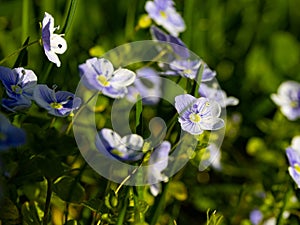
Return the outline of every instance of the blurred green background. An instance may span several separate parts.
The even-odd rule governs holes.
[[[185,20],[187,28],[181,37],[190,49],[198,55],[213,69],[217,71],[217,78],[221,86],[229,95],[239,98],[241,104],[227,109],[228,119],[226,136],[222,148],[222,170],[218,171],[211,169],[200,173],[192,164],[188,164],[179,178],[184,184],[183,192],[187,192],[188,198],[182,202],[176,198],[169,204],[173,207],[167,207],[166,212],[178,213],[178,224],[196,225],[205,223],[207,209],[215,210],[224,216],[224,224],[248,224],[249,211],[258,207],[269,217],[281,215],[288,186],[290,182],[284,150],[289,144],[292,137],[300,132],[297,122],[289,122],[278,112],[269,95],[276,92],[280,83],[286,80],[300,81],[300,9],[300,0],[176,0],[176,7]],[[136,29],[139,18],[145,13],[143,0],[79,0],[72,25],[66,34],[68,49],[66,53],[60,57],[62,64],[62,68],[53,67],[47,85],[57,84],[62,90],[75,91],[79,78],[77,66],[91,56],[98,55],[126,42],[151,39],[149,29]],[[31,42],[41,37],[40,23],[46,10],[55,17],[55,25],[63,24],[70,1],[58,0],[0,0],[0,58],[3,58],[19,48],[29,35]],[[49,64],[45,58],[42,47],[38,45],[29,47],[29,65],[38,75],[46,72]],[[13,57],[3,65],[11,67],[17,57]],[[295,216],[290,224],[296,224],[299,217]]]

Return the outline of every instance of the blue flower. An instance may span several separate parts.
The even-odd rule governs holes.
[[[30,107],[31,105],[32,94],[37,82],[37,77],[33,71],[25,69],[21,67],[13,69],[8,68],[0,66],[0,79],[6,90],[7,95],[9,98],[2,99],[2,105],[6,108],[12,111],[19,110]]]
[[[190,53],[188,49],[184,43],[180,38],[169,35],[164,32],[155,26],[151,26],[150,30],[152,37],[152,39],[157,40],[163,42],[168,42],[170,45],[174,53],[181,57],[179,58],[185,59],[189,57],[190,55]]]
[[[34,91],[33,95],[34,99],[38,105],[47,110],[49,114],[61,117],[64,117],[69,115],[75,110],[79,108],[81,104],[81,99],[77,97],[73,94],[69,92],[65,91],[59,91],[55,92],[55,89],[51,89],[46,86],[48,85],[37,85]]]
[[[26,139],[26,135],[24,131],[23,130],[12,125],[9,121],[4,115],[0,114],[0,150],[3,150],[8,149],[12,147],[16,147],[25,143]]]
[[[137,77],[134,82],[134,86],[130,86],[128,89],[127,99],[132,102],[136,102],[138,94],[139,95],[140,95],[142,99],[144,104],[148,104],[150,105],[158,103],[162,94],[161,87],[161,82],[162,84],[161,78],[154,69],[153,69],[149,67],[145,67],[136,71]]]
[[[295,120],[299,118],[300,116],[300,85],[298,82],[292,81],[286,81],[281,84],[278,89],[278,93],[277,94],[273,94],[272,93],[271,98],[274,102],[276,104],[280,107],[281,112],[290,120]]]
[[[150,188],[150,190],[153,196],[157,196],[161,191],[161,186],[160,181],[167,182],[169,178],[162,173],[167,167],[169,158],[168,156],[171,149],[171,145],[168,141],[164,141],[156,148],[155,148],[150,157],[149,161],[149,165],[153,165],[154,169],[148,172],[149,174],[149,183],[151,183]]]
[[[207,98],[201,97],[197,99],[189,94],[184,94],[175,97],[175,107],[179,115],[179,121],[183,130],[188,132],[194,135],[199,135],[205,130],[216,130],[224,127],[224,121],[219,117],[221,113],[221,108],[219,104],[215,101],[213,101]]]
[[[175,8],[174,7],[174,2],[171,0],[156,0],[152,1],[147,1],[145,7],[145,9],[151,18],[159,25],[163,26],[168,32],[174,36],[178,36],[178,34],[182,32],[186,29],[184,21],[181,16],[177,13]]]
[[[54,26],[54,18],[48,13],[46,11],[42,22],[42,38],[44,51],[49,61],[55,63],[57,67],[61,67],[61,63],[57,55],[58,54],[63,54],[67,49],[67,45],[66,40],[62,37],[65,35],[61,34],[54,34],[55,31],[59,29],[59,26],[55,27]]]
[[[96,145],[99,151],[105,155],[105,156],[109,157],[113,156],[117,159],[124,161],[135,161],[139,160],[143,157],[144,153],[143,153],[142,149],[144,142],[143,138],[137,134],[133,134],[127,135],[121,138],[119,134],[110,129],[104,128],[98,133],[98,137],[96,139]]]
[[[255,209],[251,211],[250,214],[250,220],[253,225],[259,225],[263,219],[263,215],[260,210],[256,209]]]
[[[189,60],[175,60],[170,63],[170,67],[171,71],[167,72],[167,74],[172,74],[173,71],[174,75],[180,75],[187,78],[191,79],[195,79],[197,77],[199,69],[201,65],[201,61],[199,60],[191,60],[187,59]]]
[[[288,169],[290,175],[296,183],[299,189],[300,187],[300,136],[296,136],[292,139],[292,143],[291,146],[286,149],[286,154],[290,165]]]
[[[233,97],[227,97],[227,95],[225,91],[221,89],[218,89],[218,87],[216,83],[214,83],[210,86],[204,83],[201,83],[199,89],[199,94],[203,97],[205,97],[209,99],[214,100],[218,102],[222,108],[226,108],[224,107],[231,105],[233,106],[238,104],[239,102],[239,100],[237,98]]]
[[[95,90],[102,91],[103,94],[113,98],[120,98],[124,97],[127,93],[127,86],[131,85],[134,81],[136,76],[134,72],[127,69],[120,68],[114,71],[113,66],[109,60],[103,58],[97,59],[99,58],[93,58],[86,60],[86,63],[79,65],[80,74],[81,74],[83,81],[87,88]]]

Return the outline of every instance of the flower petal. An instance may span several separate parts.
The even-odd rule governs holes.
[[[10,92],[12,84],[13,85],[16,85],[18,81],[19,77],[14,74],[12,70],[6,67],[0,66],[0,79],[2,82],[2,83],[8,92],[9,90]]]
[[[37,85],[34,90],[33,97],[37,104],[42,107],[46,109],[46,110],[50,110],[53,108],[49,105],[52,103],[57,101],[56,100],[52,89],[48,88],[47,85]]]
[[[182,94],[184,95],[179,95],[175,97],[175,107],[178,113],[181,114],[183,113],[193,105],[197,100],[196,98],[191,95],[187,94]]]
[[[63,54],[67,49],[67,44],[66,40],[61,36],[63,35],[53,34],[52,34],[50,38],[50,42],[51,48],[50,50],[57,54]]]
[[[108,81],[110,81],[112,86],[116,88],[126,87],[127,86],[131,85],[134,81],[136,77],[135,73],[133,71],[126,69],[119,68],[114,72],[112,78]]]
[[[45,53],[49,61],[55,63],[57,67],[60,67],[61,66],[61,62],[60,62],[59,58],[54,51],[51,50],[49,51],[45,49]]]

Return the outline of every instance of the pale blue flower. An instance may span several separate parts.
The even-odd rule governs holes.
[[[26,139],[26,135],[24,131],[23,130],[12,125],[10,122],[4,115],[0,114],[0,150],[3,150],[8,149],[12,147],[16,147],[25,143]]]
[[[201,83],[199,89],[199,95],[200,93],[201,97],[205,97],[209,99],[217,101],[223,109],[224,108],[229,105],[233,106],[238,104],[239,102],[240,101],[236,98],[231,96],[229,97],[227,97],[227,95],[225,91],[221,89],[219,89],[217,83],[212,83],[209,87],[209,85],[205,83]]]
[[[149,183],[151,183],[150,188],[150,190],[153,196],[157,196],[161,191],[161,185],[160,181],[165,182],[169,181],[167,176],[163,174],[163,172],[167,167],[168,165],[169,153],[171,149],[171,144],[167,141],[163,141],[159,146],[155,148],[150,157],[149,161],[149,165],[155,166],[154,167],[154,169],[148,172],[149,174]]]
[[[8,68],[0,66],[0,79],[4,87],[5,87],[8,98],[2,98],[2,106],[10,110],[14,111],[23,109],[27,108],[31,106],[31,102],[33,91],[37,83],[37,77],[33,71],[25,69],[21,67],[13,69]]]
[[[263,215],[260,210],[256,209],[255,209],[251,211],[250,214],[250,220],[253,225],[259,225],[263,219]]]
[[[221,108],[219,104],[215,101],[213,101],[207,98],[202,97],[198,98],[198,99],[188,94],[184,94],[175,97],[175,107],[179,115],[179,121],[183,130],[194,135],[199,135],[205,130],[217,130],[224,127],[224,123],[223,119],[219,118],[221,112]]]
[[[216,72],[210,69],[206,63],[204,63],[204,67],[203,69],[201,81],[204,82],[212,80],[216,75]]]
[[[61,117],[64,117],[69,115],[75,110],[79,108],[81,104],[81,98],[77,97],[72,93],[65,91],[59,91],[55,92],[55,89],[51,89],[45,85],[37,85],[34,91],[33,97],[37,104],[48,111],[49,114]]]
[[[167,72],[167,74],[171,74],[173,71],[174,75],[180,75],[183,77],[189,78],[190,79],[194,79],[197,77],[201,64],[201,60],[191,60],[187,59],[189,60],[175,60],[170,63],[170,67],[171,71]]]
[[[159,25],[163,26],[168,32],[174,36],[178,36],[179,33],[183,32],[186,28],[185,23],[181,16],[180,15],[176,10],[174,7],[174,2],[171,0],[156,0],[152,1],[148,1],[146,2],[145,9],[151,18]]]
[[[55,63],[57,67],[61,67],[61,63],[57,55],[58,54],[63,54],[67,49],[67,43],[65,39],[63,38],[64,34],[54,34],[55,31],[59,29],[59,26],[55,27],[54,26],[54,18],[48,13],[46,11],[42,22],[42,39],[43,43],[44,51],[49,61]]]
[[[126,96],[128,100],[132,102],[136,102],[138,95],[142,98],[143,103],[146,104],[150,105],[158,103],[162,94],[161,83],[162,83],[161,78],[154,69],[153,69],[149,67],[145,67],[136,71],[137,77],[134,82],[134,85],[129,87],[128,90],[128,95]]]
[[[300,85],[298,82],[292,81],[285,81],[279,86],[277,94],[273,94],[272,93],[271,98],[274,102],[276,104],[280,107],[281,112],[290,120],[295,120],[299,118],[300,116]]]
[[[120,68],[116,70],[114,70],[113,66],[109,60],[102,58],[99,59],[94,57],[90,59],[86,60],[86,63],[79,65],[80,74],[86,87],[93,90],[97,90],[102,92],[103,94],[113,98],[121,98],[125,96],[128,92],[127,87],[133,83],[136,77],[135,73],[127,69]]]
[[[135,161],[139,160],[143,157],[144,153],[143,153],[142,149],[144,142],[143,138],[140,136],[136,134],[132,134],[122,137],[117,133],[110,129],[104,128],[98,133],[98,137],[96,139],[96,145],[99,151],[103,154],[108,157],[112,156],[118,159],[125,161]]]
[[[290,165],[288,169],[289,173],[292,178],[296,183],[299,189],[300,187],[300,136],[296,136],[292,139],[292,143],[291,146],[286,149],[286,154]]]

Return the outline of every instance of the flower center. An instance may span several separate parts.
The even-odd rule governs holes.
[[[298,102],[296,101],[291,101],[290,106],[293,108],[297,108],[298,106]]]
[[[62,104],[55,102],[54,102],[50,104],[51,107],[55,109],[59,109],[63,108]]]
[[[295,165],[294,163],[294,167],[297,172],[300,173],[300,165],[296,163]]]
[[[193,113],[189,115],[189,118],[192,122],[197,123],[201,121],[201,116],[197,114]]]
[[[167,14],[163,11],[160,11],[161,18],[162,16],[165,20],[167,18]]]
[[[182,72],[189,75],[191,75],[193,71],[190,69],[186,69]]]
[[[97,79],[100,83],[102,85],[105,87],[109,86],[110,84],[110,83],[105,76],[101,74],[101,75],[98,76]]]
[[[12,91],[16,93],[17,94],[22,94],[22,90],[23,92],[22,88],[17,85],[12,85],[11,87]]]

